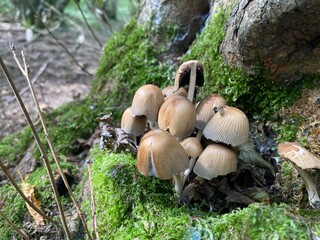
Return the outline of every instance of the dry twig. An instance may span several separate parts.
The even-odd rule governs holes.
[[[37,144],[42,156],[42,159],[46,167],[47,171],[53,190],[56,202],[59,210],[63,228],[65,233],[67,237],[67,239],[71,239],[69,230],[68,229],[61,202],[55,182],[52,170],[44,147],[42,143],[34,125],[27,110],[11,77],[8,71],[7,70],[2,58],[0,58],[0,62],[2,69],[11,88],[17,100],[30,127]],[[19,68],[23,70],[20,64],[19,63]],[[14,45],[11,45],[12,49],[14,49]],[[29,70],[26,70],[26,74],[28,74],[27,71]]]
[[[49,133],[45,123],[43,119],[42,113],[36,96],[30,79],[30,71],[25,58],[23,51],[21,51],[22,59],[23,59],[24,69],[20,69],[21,71],[24,75],[27,80],[34,102],[36,106],[37,112],[47,141],[51,152],[58,169],[59,172],[65,185],[74,205],[76,208],[77,212],[79,215],[85,229],[87,233],[89,239],[92,239],[85,220],[84,215],[81,210],[73,194],[67,179],[64,172],[58,159],[58,157],[53,144],[49,135]],[[16,57],[15,58],[16,61],[18,66],[22,66],[21,65]],[[15,56],[17,56],[15,54],[14,47],[12,51],[14,55]]]
[[[91,202],[92,220],[92,235],[95,236],[95,239],[100,240],[99,234],[98,231],[97,221],[96,216],[95,203],[93,189],[92,180],[91,163],[90,159],[89,158],[88,165],[88,179],[90,188],[91,198]]]

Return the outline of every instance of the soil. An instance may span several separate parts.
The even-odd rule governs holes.
[[[45,29],[41,33],[33,32],[33,41],[26,41],[26,37],[30,31],[26,29],[18,23],[14,23],[0,22],[0,54],[14,80],[16,87],[19,91],[26,106],[33,119],[37,118],[34,104],[26,80],[16,64],[9,46],[9,42],[13,42],[16,48],[16,53],[22,65],[21,50],[23,51],[28,65],[30,66],[30,76],[41,107],[43,111],[55,108],[67,102],[85,97],[89,91],[94,73],[98,65],[99,59],[102,53],[102,49],[89,32],[82,34],[77,28],[70,26],[59,27],[52,32],[58,39],[72,54],[76,61],[84,67],[88,73],[81,70],[63,48]],[[0,75],[0,137],[20,130],[27,124],[20,108],[15,99],[10,87],[1,70]],[[100,34],[99,38],[102,43],[106,42],[107,37]]]

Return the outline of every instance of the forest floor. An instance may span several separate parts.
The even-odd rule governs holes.
[[[30,68],[30,74],[33,85],[41,107],[43,111],[55,108],[67,102],[77,99],[81,99],[86,96],[90,89],[93,75],[98,65],[99,59],[103,51],[93,37],[89,33],[85,34],[76,27],[70,26],[57,28],[53,33],[58,39],[72,54],[78,63],[82,65],[88,73],[81,70],[63,48],[45,29],[41,34],[34,32],[32,41],[26,41],[26,29],[18,23],[9,23],[0,21],[0,54],[13,78],[16,85],[28,110],[34,119],[36,115],[35,107],[26,80],[20,71],[14,59],[9,46],[9,42],[13,42],[16,47],[16,52],[22,64],[21,53],[22,49]],[[26,125],[26,121],[4,76],[1,70],[0,75],[0,137],[20,130]],[[99,35],[99,39],[103,44],[106,40],[109,33],[105,32],[105,36]]]

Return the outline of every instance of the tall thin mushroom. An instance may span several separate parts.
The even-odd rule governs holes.
[[[309,204],[314,208],[320,208],[320,200],[318,192],[315,184],[310,174],[306,169],[311,169],[316,168],[320,169],[320,158],[314,155],[310,152],[301,146],[297,143],[284,142],[278,145],[278,152],[281,158],[286,159],[292,162],[295,169],[297,170],[305,184],[307,189]]]
[[[175,91],[176,91],[181,87],[188,85],[189,85],[188,94],[187,98],[192,102],[194,97],[196,85],[200,87],[202,87],[204,84],[203,65],[200,61],[196,60],[190,60],[188,61],[183,63],[179,68],[176,73],[174,87],[175,85]]]

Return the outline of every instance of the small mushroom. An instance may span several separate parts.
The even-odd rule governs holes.
[[[176,73],[174,87],[175,85],[175,91],[176,91],[181,87],[183,87],[189,85],[188,93],[188,97],[187,98],[193,103],[193,99],[196,85],[200,87],[202,87],[204,83],[203,66],[203,65],[200,61],[196,60],[190,60],[188,61],[183,63],[179,68]]]
[[[187,91],[182,87],[180,87],[176,92],[175,90],[175,86],[168,86],[163,89],[162,90],[163,96],[164,94],[164,98],[165,102],[169,97],[176,95],[183,96],[183,97],[187,97]]]
[[[146,125],[146,116],[142,115],[143,116],[135,116],[132,114],[131,107],[130,107],[126,109],[122,115],[121,123],[121,127],[124,131],[125,132],[131,135],[132,135],[134,142],[137,146],[137,137],[143,135],[145,131]]]
[[[208,139],[210,139],[217,142],[221,142],[235,147],[247,142],[249,137],[249,122],[247,117],[242,111],[234,107],[226,106],[219,110],[210,120],[205,127],[203,131],[204,136]]]
[[[159,110],[164,101],[164,97],[159,87],[156,86],[152,84],[148,84],[140,87],[135,93],[132,103],[132,108],[131,110],[133,115],[138,116],[145,115],[147,119],[151,122],[151,128],[157,128],[157,119]]]
[[[169,133],[162,130],[158,129],[156,130],[152,130],[145,134],[141,140],[137,155],[137,167],[140,173],[146,176],[154,176],[160,179],[165,180],[169,179],[174,178],[175,182],[175,189],[179,196],[181,193],[182,187],[182,182],[181,173],[185,171],[188,167],[189,163],[189,159],[187,154],[179,142]]]
[[[183,186],[193,168],[197,158],[199,157],[203,150],[203,148],[201,144],[198,140],[197,138],[193,137],[187,137],[189,138],[185,138],[182,142],[181,140],[181,144],[187,153],[190,158],[189,167],[185,172],[184,174],[183,181]]]
[[[199,102],[196,107],[196,114],[197,112],[196,118],[196,122],[195,126],[198,130],[197,137],[199,141],[201,140],[202,132],[209,121],[213,116],[216,112],[217,109],[220,109],[226,106],[226,102],[225,99],[218,94],[211,94],[209,95],[208,95]]]
[[[170,133],[177,138],[183,138],[189,136],[193,131],[195,127],[196,113],[195,109],[193,105],[187,98],[179,96],[172,96],[164,102],[159,111],[158,120],[159,128],[163,130],[169,130]]]
[[[200,177],[210,180],[218,176],[225,175],[231,172],[235,172],[237,169],[237,157],[235,151],[229,147],[223,144],[214,143],[207,146],[201,154],[198,159],[193,169],[194,173],[195,173]]]
[[[320,158],[314,155],[310,152],[301,146],[297,143],[284,142],[278,145],[278,152],[280,157],[284,159],[290,160],[293,164],[293,165],[300,175],[304,182],[308,193],[308,197],[309,203],[312,207],[320,209],[320,200],[318,192],[316,186],[309,173],[306,169],[320,168]]]

